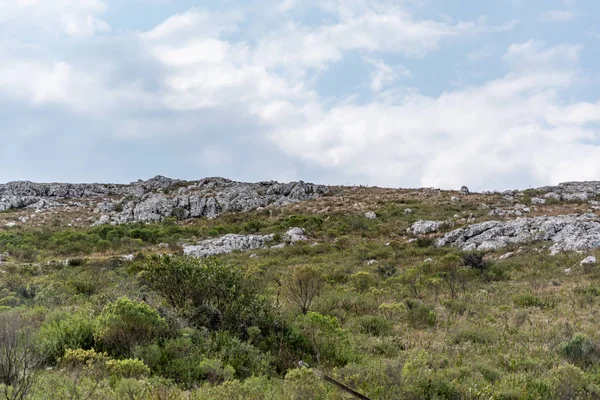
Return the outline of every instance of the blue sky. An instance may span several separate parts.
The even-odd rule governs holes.
[[[600,180],[600,3],[592,0],[506,0],[490,1],[444,0],[283,0],[279,1],[103,0],[0,0],[0,182],[15,180],[86,182],[96,181],[127,182],[160,174],[185,179],[218,176],[247,181],[299,179],[321,183],[389,186],[459,188],[462,184],[478,190],[536,187],[568,180]]]

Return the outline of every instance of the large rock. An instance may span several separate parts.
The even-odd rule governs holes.
[[[265,247],[270,242],[273,240],[273,235],[247,235],[229,234],[216,239],[210,239],[199,242],[197,245],[185,246],[183,248],[184,254],[187,255],[197,257],[204,257],[230,253],[234,251],[247,250],[251,250]]]
[[[550,241],[554,242],[550,249],[552,255],[562,251],[584,251],[600,247],[600,218],[594,214],[547,216],[531,218],[520,218],[508,221],[488,221],[468,226],[448,233],[436,241],[436,246],[451,246],[460,248],[464,250],[495,250],[506,247],[511,244],[524,243],[536,241]]]
[[[441,227],[444,222],[440,221],[419,220],[412,225],[407,231],[415,235],[419,235],[424,234],[436,232]]]

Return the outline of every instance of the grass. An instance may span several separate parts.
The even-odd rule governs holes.
[[[596,352],[599,345],[600,267],[581,267],[577,264],[585,255],[566,253],[552,257],[534,250],[546,244],[522,245],[522,251],[508,260],[494,261],[502,252],[485,255],[491,264],[480,270],[467,268],[468,277],[459,284],[455,299],[436,267],[443,257],[460,251],[435,247],[425,237],[411,244],[405,230],[418,219],[447,220],[455,214],[474,214],[478,222],[487,219],[487,210],[480,209],[481,203],[501,205],[501,196],[468,195],[452,205],[449,193],[363,188],[336,188],[330,196],[284,208],[223,215],[218,218],[103,227],[28,226],[0,231],[0,253],[8,251],[12,257],[0,267],[0,310],[36,313],[84,312],[93,321],[108,304],[124,296],[145,301],[160,312],[169,324],[170,336],[159,340],[156,348],[169,345],[170,351],[186,348],[198,357],[197,364],[206,369],[184,385],[162,379],[191,361],[176,365],[153,357],[150,346],[141,353],[152,367],[151,376],[127,381],[117,377],[95,376],[102,385],[91,398],[118,398],[125,384],[137,398],[244,398],[346,398],[336,389],[294,365],[300,358],[374,399],[467,398],[496,399],[598,398],[600,380]],[[260,289],[260,295],[277,309],[278,318],[290,329],[286,337],[292,347],[268,347],[283,340],[282,331],[275,336],[257,327],[248,327],[249,335],[228,339],[206,333],[175,312],[147,282],[144,273],[150,255],[160,252],[178,253],[178,244],[231,233],[281,234],[294,225],[305,228],[311,241],[279,249],[260,249],[252,252],[259,256],[251,259],[246,251],[220,256],[221,263],[242,269],[245,277]],[[297,305],[282,293],[281,284],[297,265],[310,265],[321,273],[326,284],[322,293],[312,303],[313,320],[300,316]],[[52,389],[58,398],[72,396],[55,388],[64,388],[71,377],[64,369],[41,370],[37,394]],[[580,204],[539,206],[536,212],[578,211]],[[408,271],[420,271],[410,287],[405,278]],[[135,261],[121,261],[118,255],[136,252]],[[375,211],[379,217],[372,221],[363,217],[365,211]],[[171,244],[167,251],[156,246],[163,242]],[[260,371],[254,378],[242,371]],[[412,208],[414,214],[404,215],[404,208]],[[56,262],[69,257],[70,263]],[[563,271],[572,267],[572,275]]]

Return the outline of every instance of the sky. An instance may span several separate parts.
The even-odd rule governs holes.
[[[471,190],[522,189],[575,180],[600,180],[600,2],[593,0],[209,0],[0,0],[0,182],[27,180],[42,182],[105,182],[124,183],[159,175],[191,180],[215,175],[243,181],[273,180],[394,187],[436,187],[454,190],[466,184]]]

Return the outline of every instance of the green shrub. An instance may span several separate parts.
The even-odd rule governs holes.
[[[579,334],[574,336],[571,340],[560,345],[560,350],[563,356],[570,362],[579,366],[586,367],[597,364],[600,360],[600,350],[599,346],[584,335]]]
[[[359,316],[355,321],[358,327],[360,332],[363,333],[375,336],[385,336],[390,334],[394,325],[391,322],[384,318],[379,316],[371,315]]]
[[[514,304],[518,307],[527,308],[532,307],[536,307],[544,309],[549,308],[554,308],[556,304],[555,299],[551,298],[542,299],[537,296],[530,294],[524,294],[522,295],[518,295],[513,297]]]
[[[585,376],[582,370],[575,366],[570,364],[565,364],[553,369],[548,373],[547,378],[554,390],[554,398],[561,399],[567,399],[584,398],[586,393],[587,381]]]
[[[135,302],[123,296],[115,302],[107,304],[98,318],[96,323],[94,335],[95,340],[100,346],[111,354],[118,356],[128,356],[135,345],[148,343],[157,338],[163,335],[166,330],[167,326],[164,318],[160,316],[158,312],[147,304],[140,302]]]
[[[411,326],[415,328],[423,328],[435,326],[437,319],[437,315],[433,308],[420,301],[413,299],[407,299],[405,302],[405,321]]]
[[[147,365],[145,365],[143,361],[136,359],[129,359],[115,360],[111,359],[106,362],[106,365],[108,369],[110,374],[122,378],[134,378],[138,379],[149,376],[150,370]]]
[[[434,245],[435,239],[430,237],[418,237],[415,243],[417,247],[422,248],[432,247]]]
[[[465,342],[469,342],[479,344],[488,345],[499,342],[502,338],[499,332],[494,328],[482,326],[464,326],[456,329],[456,330],[452,336],[452,342],[455,344],[459,344]]]
[[[71,349],[77,349],[90,350],[94,345],[94,321],[90,316],[83,313],[75,313],[59,312],[49,316],[39,330],[37,336],[36,343],[47,364],[54,364],[63,356],[66,350]]]
[[[353,360],[355,356],[346,331],[340,327],[339,322],[336,318],[323,315],[314,312],[310,312],[306,315],[302,315],[297,318],[296,322],[302,332],[309,340],[312,345],[313,353],[318,361],[327,364],[342,366]]]
[[[187,257],[172,257],[164,256],[151,259],[144,272],[144,276],[155,290],[160,294],[185,318],[198,327],[205,327],[211,330],[231,330],[245,335],[245,327],[256,326],[265,332],[272,328],[273,324],[272,308],[258,292],[257,288],[252,280],[247,279],[239,268],[225,265],[215,259],[198,259]]]
[[[501,376],[501,372],[497,369],[490,365],[484,362],[478,362],[473,365],[473,369],[477,370],[487,381],[492,383],[498,381]]]
[[[488,269],[491,264],[483,259],[483,254],[478,252],[473,252],[471,253],[466,253],[462,255],[463,264],[471,268],[481,271]]]

